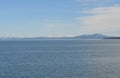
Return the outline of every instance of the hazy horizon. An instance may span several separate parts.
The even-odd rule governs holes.
[[[98,33],[110,36],[120,36],[120,0],[41,0],[16,0],[1,0],[0,3],[0,37],[70,37],[82,35],[87,34],[93,34]]]

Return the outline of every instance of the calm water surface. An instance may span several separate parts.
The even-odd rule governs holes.
[[[0,78],[120,78],[120,40],[0,40]]]

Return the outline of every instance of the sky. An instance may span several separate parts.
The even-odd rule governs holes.
[[[85,34],[90,34],[99,33],[107,35],[118,36],[120,36],[120,0],[0,0],[0,37],[64,37],[77,36]]]

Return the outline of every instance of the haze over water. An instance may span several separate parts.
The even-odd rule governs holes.
[[[120,40],[1,40],[0,43],[0,78],[120,78]]]

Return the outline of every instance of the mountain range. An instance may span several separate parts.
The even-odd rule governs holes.
[[[107,38],[109,37],[101,34],[92,34],[90,35],[84,35],[72,37],[41,37],[29,38],[24,38],[27,39],[102,39]]]
[[[77,36],[73,38],[84,39],[101,39],[109,37],[101,34],[93,34],[91,35],[87,35]]]
[[[84,35],[72,37],[37,37],[23,38],[0,38],[1,39],[120,39],[120,37],[116,37],[108,36],[101,34],[92,34],[88,35]]]

